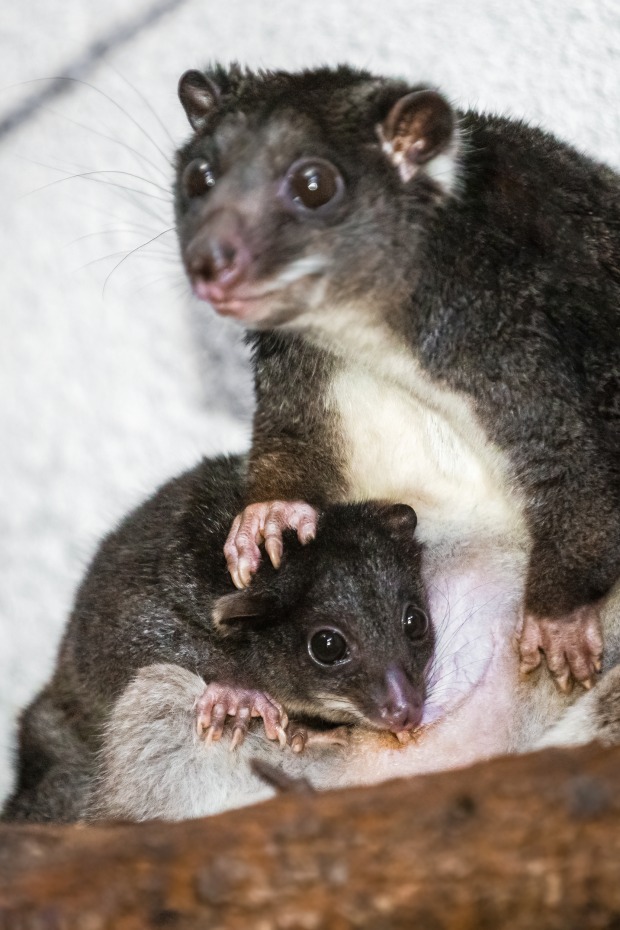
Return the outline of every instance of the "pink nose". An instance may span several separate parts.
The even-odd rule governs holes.
[[[187,269],[197,295],[203,299],[216,302],[225,299],[227,293],[244,278],[250,263],[249,251],[241,238],[236,235],[220,239],[207,239],[201,238],[190,246],[187,257]]]
[[[423,714],[423,695],[420,688],[414,686],[409,680],[403,669],[397,666],[390,666],[387,671],[385,677],[386,692],[384,701],[380,707],[379,714],[382,723],[386,728],[395,733],[416,728],[420,724]]]

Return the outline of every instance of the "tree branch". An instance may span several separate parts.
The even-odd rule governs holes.
[[[593,745],[579,750],[554,750],[493,760],[462,770],[363,788],[317,794],[288,793],[261,805],[202,820],[173,824],[69,826],[0,826],[0,929],[5,930],[66,930],[137,930],[159,927],[241,930],[321,930],[325,928],[496,930],[612,928],[620,926],[620,748],[606,749]]]

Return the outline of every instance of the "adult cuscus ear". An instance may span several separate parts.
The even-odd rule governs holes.
[[[246,589],[221,596],[216,600],[211,613],[214,626],[219,632],[225,635],[237,632],[243,632],[243,627],[246,622],[254,626],[267,620],[273,604],[261,594]]]
[[[423,167],[431,177],[435,176],[442,187],[449,187],[445,179],[440,179],[439,172],[433,169],[433,163],[441,154],[456,157],[456,145],[457,123],[454,111],[442,95],[433,90],[421,90],[404,95],[393,105],[386,118],[376,128],[384,153],[398,171],[402,181],[408,183]],[[447,166],[441,166],[443,172]]]
[[[207,76],[198,70],[188,70],[181,76],[178,86],[178,96],[194,131],[201,132],[206,128],[209,118],[219,105],[219,90]]]

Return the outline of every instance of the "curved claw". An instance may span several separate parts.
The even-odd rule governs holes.
[[[348,746],[351,738],[351,727],[341,726],[327,730],[316,730],[292,720],[287,732],[288,742],[293,752],[300,753],[313,746]]]
[[[282,533],[289,528],[295,530],[302,545],[308,542],[316,535],[318,513],[312,506],[302,501],[270,501],[249,505],[234,520],[224,547],[224,552],[229,572],[236,587],[243,588],[248,586],[261,561],[260,545],[264,543],[266,552],[275,568],[280,566],[283,552]]]
[[[221,739],[226,727],[233,732],[229,749],[234,750],[244,742],[252,716],[262,718],[266,736],[272,740],[278,740],[281,746],[286,744],[286,734],[285,729],[288,724],[288,717],[280,704],[264,692],[215,683],[211,683],[206,688],[196,705],[197,718],[196,723],[198,736],[204,736],[204,741],[207,746]]]
[[[524,617],[518,641],[520,656],[520,671],[527,674],[538,667],[544,654],[551,674],[562,691],[569,692],[575,679],[587,689],[591,687],[601,668],[603,641],[598,609],[592,605],[587,605],[560,619],[538,618],[528,613]]]

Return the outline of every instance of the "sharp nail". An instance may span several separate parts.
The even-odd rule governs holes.
[[[230,573],[233,583],[237,589],[242,590],[244,586],[239,576],[237,569],[232,569]]]
[[[214,734],[214,730],[213,726],[210,726],[207,731],[204,741],[205,745],[210,745],[213,741]]]
[[[562,692],[568,694],[572,687],[572,681],[569,672],[557,677],[557,682],[558,686]]]
[[[281,749],[284,749],[287,745],[287,737],[285,732],[283,728],[279,726],[276,731],[277,732],[277,736]]]
[[[586,678],[588,679],[584,679],[581,683],[584,688],[584,689],[589,690],[591,689],[593,685],[593,680],[590,678]]]
[[[240,558],[238,565],[238,575],[241,582],[241,587],[246,587],[250,584],[251,578],[251,573],[250,564],[246,558]]]
[[[311,541],[315,538],[315,532],[312,528],[307,528],[302,531],[301,537],[301,541],[304,545]]]
[[[230,752],[234,751],[237,747],[243,743],[244,739],[244,733],[242,728],[236,727],[234,730],[230,746]]]
[[[274,568],[278,569],[281,564],[281,560],[282,552],[280,547],[275,541],[269,541],[266,545],[266,551]]]

